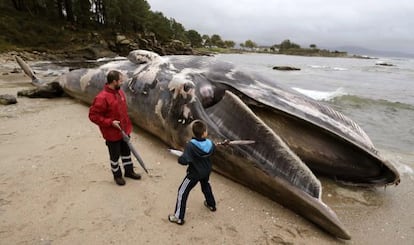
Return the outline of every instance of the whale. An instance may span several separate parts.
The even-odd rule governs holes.
[[[349,240],[352,236],[333,210],[322,201],[322,187],[319,177],[327,177],[344,184],[355,186],[372,187],[396,185],[400,182],[399,173],[390,161],[382,157],[367,134],[356,122],[325,104],[305,96],[280,84],[277,79],[241,69],[231,63],[220,61],[216,57],[178,55],[162,56],[148,50],[132,50],[126,58],[108,62],[97,67],[76,69],[61,75],[52,81],[40,81],[31,69],[20,57],[16,56],[16,60],[37,88],[19,92],[19,96],[56,98],[65,94],[87,104],[91,104],[94,98],[103,88],[108,70],[117,70],[123,73],[123,82],[122,89],[126,95],[129,115],[134,124],[159,138],[171,148],[182,150],[188,140],[192,138],[190,126],[194,120],[203,120],[208,126],[209,138],[218,143],[225,139],[234,140],[252,140],[255,144],[232,145],[225,147],[218,147],[212,157],[214,171],[259,193],[284,206],[302,216],[325,232],[339,239]]]

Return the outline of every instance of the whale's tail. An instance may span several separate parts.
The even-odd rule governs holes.
[[[23,59],[18,56],[15,56],[15,58],[17,62],[21,68],[25,73],[28,76],[32,79],[32,84],[36,86],[38,86],[43,83],[35,76],[35,75],[33,71],[30,67]]]
[[[32,81],[31,83],[36,87],[35,89],[23,90],[18,92],[18,96],[24,96],[32,98],[49,98],[60,97],[64,94],[63,90],[58,81],[49,82],[43,81],[42,81],[36,76],[34,72],[30,67],[23,59],[18,56],[14,56],[17,62],[26,75],[30,77]]]

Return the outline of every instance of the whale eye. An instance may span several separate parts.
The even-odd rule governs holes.
[[[209,84],[210,85],[204,85],[198,88],[198,95],[203,106],[205,108],[211,107],[220,101],[224,95],[225,90]]]

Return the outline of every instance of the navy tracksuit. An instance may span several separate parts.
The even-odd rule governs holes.
[[[210,157],[215,150],[215,146],[211,140],[207,139],[202,139],[194,138],[188,142],[184,150],[183,155],[178,158],[178,162],[183,165],[188,165],[187,174],[185,177],[178,190],[175,212],[175,216],[180,219],[184,220],[187,200],[190,192],[198,182],[200,182],[202,191],[205,197],[207,204],[212,207],[217,206],[209,182],[209,178],[212,168]]]

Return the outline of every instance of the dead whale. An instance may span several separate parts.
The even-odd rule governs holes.
[[[208,125],[210,139],[217,141],[228,139],[243,139],[254,140],[256,144],[219,147],[213,158],[214,170],[266,196],[303,216],[334,236],[343,239],[351,239],[350,234],[333,211],[321,200],[322,186],[314,174],[328,176],[348,184],[366,186],[381,186],[399,183],[399,174],[392,164],[382,158],[365,132],[353,121],[340,113],[325,105],[278,85],[273,79],[241,71],[232,64],[218,61],[211,57],[189,56],[168,56],[162,57],[152,52],[141,50],[135,50],[130,53],[127,59],[107,63],[95,69],[76,69],[46,84],[39,81],[28,66],[20,58],[16,57],[18,63],[32,79],[37,88],[20,94],[36,97],[47,91],[60,97],[62,91],[75,98],[90,104],[95,96],[102,88],[109,70],[116,69],[125,74],[123,87],[129,107],[130,116],[135,124],[158,137],[171,147],[181,149],[191,136],[189,126],[192,121],[198,119],[204,120]]]

